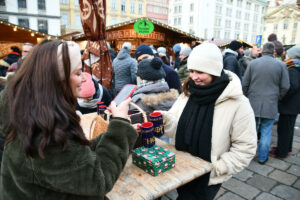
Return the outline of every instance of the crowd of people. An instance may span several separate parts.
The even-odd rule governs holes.
[[[1,158],[0,195],[3,199],[31,199],[38,196],[42,199],[45,195],[57,199],[75,198],[82,199],[89,197],[103,199],[106,193],[111,190],[122,170],[138,135],[137,131],[127,119],[130,100],[148,113],[159,110],[163,115],[166,141],[175,145],[176,149],[190,153],[212,163],[213,167],[211,172],[177,189],[179,199],[213,199],[225,181],[248,166],[258,150],[257,160],[261,165],[268,161],[268,156],[283,158],[287,157],[292,147],[294,128],[297,115],[300,111],[300,46],[294,46],[286,51],[273,33],[262,48],[245,49],[242,42],[233,40],[223,52],[215,44],[207,42],[194,47],[175,43],[170,53],[165,46],[157,47],[141,44],[133,51],[131,42],[125,42],[118,53],[109,47],[114,72],[112,89],[107,89],[95,80],[91,74],[82,71],[82,63],[79,46],[74,42],[63,42],[46,40],[35,46],[26,42],[22,47],[22,52],[15,49],[7,58],[0,61],[2,78],[0,78],[1,91],[0,96],[0,154]],[[80,114],[96,112],[100,100],[111,110],[113,118],[110,122],[107,132],[92,140],[87,140],[80,125]],[[117,106],[113,100],[115,96],[125,84],[136,84],[137,88],[131,98]],[[278,114],[278,147],[270,147],[273,126]]]

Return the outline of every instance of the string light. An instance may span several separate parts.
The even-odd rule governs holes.
[[[32,38],[35,34],[33,33],[31,33]]]

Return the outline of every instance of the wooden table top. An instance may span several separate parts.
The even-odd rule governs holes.
[[[155,199],[201,176],[206,173],[210,172],[212,168],[211,162],[210,163],[183,151],[177,151],[174,146],[175,145],[168,144],[161,140],[156,138],[156,144],[171,151],[175,153],[175,167],[163,173],[156,177],[152,176],[136,166],[132,162],[132,157],[130,156],[126,164],[124,169],[119,178],[115,184],[112,190],[106,196],[111,200],[150,200]],[[90,124],[88,123],[97,115],[94,113],[90,114],[84,115],[80,118],[82,119],[81,123],[83,127],[84,133],[88,136]]]

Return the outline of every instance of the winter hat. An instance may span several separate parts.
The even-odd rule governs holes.
[[[165,72],[162,67],[163,64],[160,58],[156,57],[152,59],[146,59],[141,61],[138,65],[137,76],[144,80],[153,81],[159,80],[163,78],[165,78],[166,75]]]
[[[142,55],[146,54],[150,55],[154,55],[152,49],[147,45],[143,44],[139,46],[138,46],[135,52],[135,57],[136,59]]]
[[[189,46],[184,47],[180,52],[180,55],[183,55],[187,57],[189,56],[192,50],[191,49]]]
[[[70,61],[70,68],[71,66],[70,73],[71,73],[82,63],[81,60],[80,46],[76,43],[72,41],[67,41],[68,50]],[[58,69],[60,76],[60,77],[63,81],[65,78],[63,63],[62,52],[62,45],[61,43],[58,47],[57,52],[57,57]]]
[[[179,43],[175,44],[173,47],[173,51],[176,53],[181,51],[181,47]]]
[[[187,68],[190,70],[195,70],[213,75],[213,76],[217,76],[219,77],[223,68],[223,59],[222,54],[220,50],[215,44],[211,43],[204,43],[200,45],[199,45],[193,49],[188,58],[187,63]]]
[[[83,76],[85,77],[86,81],[82,83],[81,87],[80,96],[80,97],[84,98],[93,96],[94,95],[96,91],[95,90],[94,81],[93,83],[92,77],[89,73],[85,72],[83,72]]]
[[[122,48],[125,48],[129,51],[131,51],[132,47],[131,43],[129,42],[124,42],[122,46]]]
[[[236,51],[242,47],[244,45],[242,43],[236,40],[235,40],[231,41],[231,42],[228,47],[230,49],[234,51]]]
[[[164,47],[159,47],[157,50],[158,54],[161,56],[166,56],[166,48]]]
[[[287,50],[287,54],[289,58],[294,59],[300,59],[300,46],[295,46]]]

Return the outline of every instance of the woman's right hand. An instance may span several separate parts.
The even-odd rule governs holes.
[[[126,119],[128,118],[129,103],[131,102],[131,98],[128,98],[128,99],[122,102],[117,106],[115,102],[116,101],[112,101],[110,105],[110,110],[111,112],[113,117],[118,117]]]

